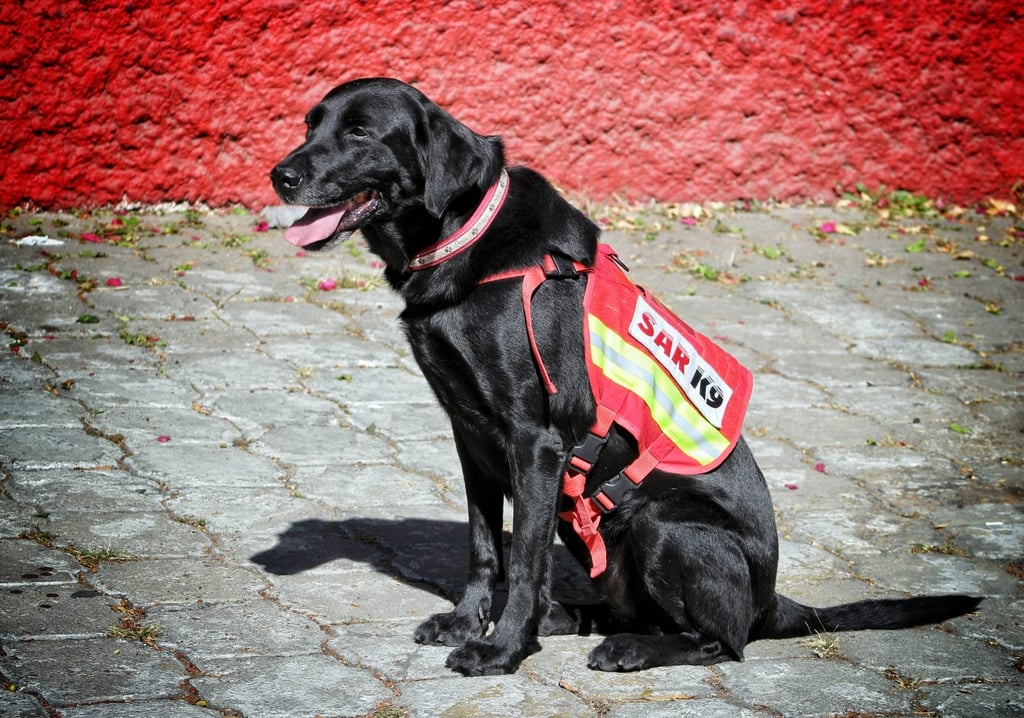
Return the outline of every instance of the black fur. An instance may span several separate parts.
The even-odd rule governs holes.
[[[455,647],[447,666],[468,676],[512,672],[537,645],[535,635],[579,631],[584,620],[628,630],[610,635],[590,654],[588,665],[600,670],[633,670],[668,664],[702,664],[741,659],[747,642],[827,631],[901,627],[937,622],[974,610],[981,599],[959,596],[867,601],[824,609],[806,607],[775,593],[778,546],[771,500],[762,474],[743,440],[720,468],[696,478],[654,474],[601,523],[609,567],[596,581],[611,610],[588,613],[555,605],[550,600],[550,567],[555,529],[585,566],[589,560],[578,539],[557,516],[565,451],[584,437],[594,419],[594,401],[587,381],[582,340],[583,278],[547,280],[534,297],[533,310],[540,351],[559,392],[547,396],[527,340],[518,280],[477,285],[476,281],[501,270],[533,265],[551,251],[587,264],[593,261],[599,230],[533,170],[512,168],[509,199],[488,232],[472,249],[434,268],[410,273],[410,258],[463,225],[502,170],[504,159],[501,139],[476,135],[415,89],[392,79],[363,79],[339,86],[309,113],[307,140],[271,172],[275,188],[286,203],[325,207],[369,197],[354,227],[343,221],[335,236],[308,248],[328,247],[357,227],[386,265],[386,278],[407,303],[401,319],[415,357],[451,421],[469,500],[470,570],[464,595],[452,612],[433,616],[416,629],[416,641]],[[503,501],[507,496],[515,508],[506,608],[488,635],[494,586],[505,577],[501,535]],[[590,480],[595,486],[631,461],[636,447],[626,435],[614,434]]]

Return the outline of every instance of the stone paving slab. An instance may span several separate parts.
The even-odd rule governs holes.
[[[968,591],[987,596],[980,612],[942,625],[898,632],[863,632],[751,644],[744,662],[613,675],[589,671],[584,662],[599,637],[550,637],[516,675],[466,680],[443,667],[448,648],[417,645],[411,637],[418,621],[458,599],[467,569],[465,502],[448,422],[418,371],[396,323],[401,303],[380,281],[380,264],[357,239],[331,255],[303,256],[247,213],[135,214],[137,225],[111,213],[9,213],[0,227],[0,636],[0,715],[30,718],[366,717],[555,715],[618,718],[682,716],[1024,716],[1024,441],[1024,219],[970,210],[945,217],[886,218],[873,209],[769,205],[748,211],[717,205],[697,223],[681,222],[662,207],[596,210],[634,278],[752,367],[756,378],[746,432],[774,496],[780,535],[780,590],[812,606],[919,592]],[[556,545],[556,596],[580,602],[594,599],[587,578]],[[47,250],[16,246],[19,237],[43,233],[67,243]]]
[[[213,659],[203,662],[208,668],[192,682],[200,694],[207,697],[209,704],[217,706],[234,706],[233,710],[243,715],[271,718],[291,718],[301,711],[300,715],[350,716],[372,712],[376,706],[390,702],[394,693],[370,672],[346,665],[328,653],[318,652],[312,655],[287,657],[267,656],[229,660]]]
[[[110,600],[101,592],[72,583],[59,585],[29,585],[4,591],[5,610],[0,620],[0,635],[15,640],[48,640],[72,638],[103,637],[108,633],[110,628],[118,623],[117,616],[112,612]]]
[[[182,666],[172,655],[162,651],[156,651],[141,643],[90,637],[58,641],[30,640],[4,642],[4,656],[0,661],[0,668],[7,680],[19,690],[44,699],[46,703],[57,709],[91,703],[117,703],[165,698],[181,695]]]

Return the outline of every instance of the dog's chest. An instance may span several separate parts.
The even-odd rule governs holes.
[[[479,423],[489,414],[490,394],[486,387],[493,382],[488,380],[486,364],[486,345],[466,335],[459,323],[442,315],[405,322],[406,334],[418,366],[441,404],[453,422]]]

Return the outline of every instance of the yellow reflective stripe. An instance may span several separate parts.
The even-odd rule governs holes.
[[[588,316],[591,340],[591,359],[609,380],[637,395],[647,405],[652,418],[662,431],[679,449],[702,465],[711,464],[730,446],[729,440],[703,417],[656,361],[609,328],[596,316],[592,314]]]

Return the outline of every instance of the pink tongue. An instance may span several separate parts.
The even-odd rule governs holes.
[[[285,231],[285,239],[296,246],[301,247],[329,238],[339,226],[341,219],[346,211],[346,207],[334,207],[332,208],[317,208],[309,209],[304,216],[297,220]]]

